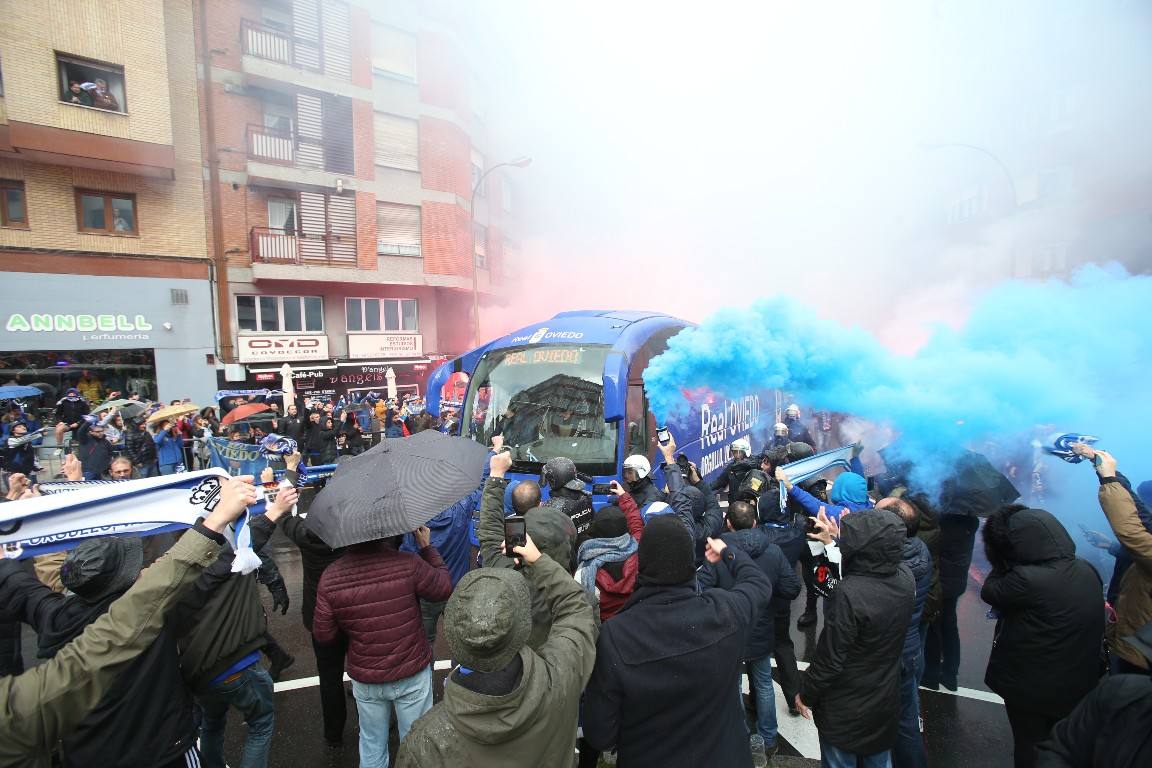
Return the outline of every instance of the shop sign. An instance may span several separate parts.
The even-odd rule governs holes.
[[[5,330],[12,333],[81,333],[81,341],[149,340],[153,325],[141,314],[71,314],[49,313],[11,313],[6,319]]]
[[[265,382],[274,381],[278,378],[277,374],[273,373],[256,373],[254,376],[255,381],[260,382]]]
[[[348,334],[349,359],[398,358],[416,356],[422,356],[422,334],[382,333]]]
[[[294,335],[242,335],[238,337],[238,358],[240,363],[275,362],[298,360],[323,360],[329,357],[327,335]]]

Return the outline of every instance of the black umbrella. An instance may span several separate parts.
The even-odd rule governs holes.
[[[434,430],[426,430],[408,438],[384,441],[361,455],[341,462],[324,490],[318,494],[309,511],[306,525],[333,549],[410,532],[426,522],[476,489],[480,482],[488,454],[486,447],[467,439],[445,435]]]

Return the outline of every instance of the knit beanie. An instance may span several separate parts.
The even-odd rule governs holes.
[[[695,574],[695,558],[692,538],[685,526],[678,518],[671,516],[662,516],[652,519],[646,526],[638,547],[638,583],[642,586],[675,585],[691,581]]]
[[[618,506],[604,506],[596,515],[588,529],[586,538],[615,538],[628,533],[627,519]]]

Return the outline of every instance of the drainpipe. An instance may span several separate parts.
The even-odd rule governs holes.
[[[219,322],[219,356],[222,363],[232,363],[236,360],[231,331],[231,310],[227,264],[225,253],[220,185],[219,159],[215,133],[215,118],[212,82],[212,54],[208,36],[207,8],[208,0],[199,0],[200,58],[203,74],[203,100],[206,130],[202,138],[209,167],[209,192],[213,250],[212,259],[215,275],[216,300]]]

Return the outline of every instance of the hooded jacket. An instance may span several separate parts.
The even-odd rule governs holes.
[[[64,737],[61,748],[62,766],[79,768],[98,765],[110,768],[126,768],[154,764],[164,765],[181,757],[195,743],[198,733],[193,717],[193,700],[180,674],[180,660],[175,635],[168,622],[148,648],[124,668],[92,711]],[[93,603],[76,596],[66,597],[53,591],[28,572],[20,570],[6,571],[7,578],[0,576],[0,602],[21,613],[25,621],[37,631],[40,646],[38,656],[51,659],[105,613],[124,592],[115,592]],[[149,728],[139,729],[139,723],[149,723]]]
[[[1117,478],[1102,478],[1099,493],[1099,501],[1119,542],[1131,556],[1133,564],[1123,575],[1116,605],[1117,622],[1109,628],[1109,636],[1116,653],[1130,663],[1146,669],[1150,667],[1149,661],[1142,654],[1123,639],[1133,635],[1152,619],[1152,535],[1140,519],[1134,499]]]
[[[639,586],[620,613],[601,627],[596,665],[586,691],[583,718],[584,739],[594,748],[603,751],[616,747],[619,767],[652,766],[722,766],[726,768],[750,768],[752,761],[743,709],[734,689],[749,630],[771,594],[768,579],[747,554],[728,547],[720,566],[729,569],[734,583],[731,589],[711,589],[698,593],[693,582],[672,586]]]
[[[1092,566],[1075,556],[1075,545],[1062,525],[1048,511],[1024,508],[1009,518],[1009,538],[1013,551],[1008,572],[993,570],[984,582],[980,597],[1000,613],[985,678],[990,688],[1010,703],[1055,718],[1062,718],[1097,684],[1104,627],[1103,583]]]
[[[0,677],[0,766],[46,768],[51,765],[50,753],[106,695],[126,666],[152,645],[164,625],[166,614],[204,567],[215,560],[224,537],[197,525],[194,531],[185,534],[164,557],[143,572],[135,585],[52,659],[16,677]]]
[[[90,407],[88,401],[79,396],[67,396],[58,401],[56,405],[55,416],[57,422],[61,422],[70,425],[79,423],[82,417],[90,412]]]
[[[1098,765],[1113,768],[1144,768],[1152,763],[1152,731],[1148,728],[1152,720],[1152,679],[1148,675],[1122,674],[1107,678],[1080,702],[1069,716],[1054,726],[1048,739],[1037,746],[1037,768],[1093,768]]]
[[[142,467],[157,463],[158,456],[156,446],[151,434],[139,429],[139,421],[134,421],[130,423],[126,422],[128,428],[125,431],[125,452],[135,467]]]
[[[895,744],[899,722],[901,654],[915,602],[916,582],[903,561],[905,525],[895,513],[884,510],[845,516],[840,525],[843,578],[825,604],[825,623],[813,660],[802,677],[801,696],[804,703],[813,709],[821,740],[854,754],[867,755],[888,750]]]
[[[789,609],[791,601],[799,595],[801,586],[794,568],[777,545],[772,543],[766,531],[759,527],[727,532],[719,537],[729,546],[747,553],[768,579],[771,585],[770,601],[759,607],[755,624],[750,629],[743,656],[745,661],[758,660],[772,653],[775,646],[775,617],[778,611]],[[707,563],[698,571],[698,581],[701,589],[716,587],[729,590],[733,584],[731,571],[716,564]]]
[[[158,430],[152,437],[156,450],[157,460],[160,465],[177,465],[184,462],[183,441],[174,425],[173,427],[167,430]]]
[[[868,495],[866,477],[855,472],[844,472],[836,477],[828,494],[828,503],[813,496],[798,484],[793,485],[789,490],[789,496],[801,504],[808,515],[814,517],[818,516],[821,507],[825,508],[826,514],[831,518],[838,520],[843,511],[855,512],[874,507],[873,503]]]
[[[574,751],[580,696],[595,663],[597,628],[591,607],[578,584],[547,555],[523,569],[523,573],[548,606],[551,618],[549,635],[537,652],[526,646],[518,652],[523,668],[519,682],[511,692],[502,696],[487,695],[466,689],[450,677],[445,682],[443,700],[415,723],[400,746],[397,761],[399,768],[417,767],[422,768],[504,768],[512,765],[535,768],[570,765]]]

